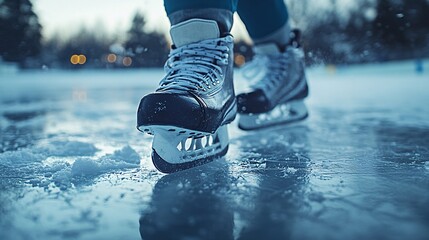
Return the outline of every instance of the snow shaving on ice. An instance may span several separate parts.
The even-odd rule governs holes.
[[[94,178],[102,174],[122,170],[137,168],[140,166],[140,157],[136,151],[128,145],[111,153],[98,158],[91,157],[99,150],[95,146],[89,143],[75,142],[52,142],[46,146],[42,146],[33,150],[23,149],[15,151],[5,152],[0,154],[0,164],[14,169],[26,178],[28,182],[36,186],[47,187],[52,183],[56,186],[62,189],[66,189],[74,183],[78,183],[83,178]],[[55,161],[48,164],[42,162],[50,157],[55,157]],[[32,167],[27,170],[21,170],[23,165],[31,165]],[[77,157],[74,162],[70,163],[70,157]]]
[[[46,158],[47,157],[42,154],[36,153],[28,149],[24,149],[22,150],[9,152],[5,152],[0,154],[0,164],[5,165],[12,165],[29,163],[40,162]]]
[[[129,146],[128,146],[116,151],[112,154],[108,154],[95,161],[90,158],[80,158],[76,160],[73,164],[71,168],[71,172],[72,176],[92,176],[97,175],[115,170],[125,169],[130,168],[138,167],[140,162],[140,156]]]

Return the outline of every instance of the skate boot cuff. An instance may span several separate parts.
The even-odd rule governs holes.
[[[190,19],[172,26],[170,30],[170,34],[175,47],[179,47],[204,40],[209,39],[215,39],[220,37],[220,31],[217,22],[213,20],[199,19]]]
[[[301,32],[297,29],[293,29],[290,33],[288,43],[285,45],[280,45],[275,42],[268,42],[260,43],[255,45],[254,50],[255,54],[272,55],[278,54],[286,51],[288,47],[296,48],[300,48],[301,46],[300,40],[301,36]]]
[[[174,12],[168,15],[171,25],[173,26],[191,19],[200,19],[211,20],[215,21],[218,25],[219,30],[222,36],[226,36],[231,30],[233,23],[233,12],[225,9],[206,8],[208,9],[187,9]],[[202,30],[201,28],[197,30]]]

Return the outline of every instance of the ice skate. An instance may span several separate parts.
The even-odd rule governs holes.
[[[227,124],[233,121],[237,112],[236,103],[233,87],[232,66],[233,39],[231,35],[221,33],[217,22],[212,20],[196,19],[191,19],[172,26],[170,33],[174,44],[173,48],[165,65],[166,75],[161,81],[158,89],[154,92],[143,97],[138,108],[137,119],[137,127],[140,131],[154,135],[152,146],[152,159],[156,168],[163,173],[171,173],[204,164],[225,155],[228,149],[228,141]]]
[[[304,55],[299,43],[299,30],[292,31],[290,43],[283,50],[275,44],[262,44],[255,47],[255,61],[264,64],[254,64],[265,69],[263,76],[252,86],[249,92],[237,95],[237,101],[239,114],[239,128],[243,130],[253,130],[277,125],[290,123],[305,119],[308,115],[307,109],[303,100],[308,94],[308,88],[305,75],[303,55]]]

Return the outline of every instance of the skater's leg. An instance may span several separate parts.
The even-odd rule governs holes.
[[[289,42],[289,32],[290,30],[288,22],[289,17],[287,8],[283,0],[243,0],[238,2],[237,11],[241,19],[244,23],[251,38],[257,44],[261,42],[276,41],[278,44],[285,45]]]
[[[166,0],[165,5],[171,24],[170,34],[173,42],[173,46],[165,66],[166,74],[156,91],[143,97],[140,103],[137,115],[137,128],[141,131],[154,135],[152,159],[156,167],[162,172],[169,173],[201,165],[226,154],[228,147],[227,125],[234,120],[237,111],[233,83],[233,38],[229,33],[232,25],[233,5],[232,0],[206,1],[200,1]]]
[[[308,89],[305,77],[304,68],[303,53],[299,43],[299,31],[291,31],[288,21],[288,12],[285,4],[283,0],[268,0],[264,1],[256,0],[245,0],[238,2],[238,12],[255,44],[255,58],[253,62],[248,65],[257,67],[257,72],[265,72],[257,83],[252,85],[252,90],[237,96],[238,102],[238,109],[240,113],[239,128],[246,130],[251,130],[281,124],[289,123],[307,118],[307,111],[302,99],[308,96]]]
[[[177,11],[189,9],[207,9],[211,8],[218,9],[224,9],[233,12],[237,9],[236,8],[238,0],[164,0],[164,5],[167,15],[169,15]]]

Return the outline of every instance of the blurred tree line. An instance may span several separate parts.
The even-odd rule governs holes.
[[[353,6],[345,10],[344,1],[336,0],[326,0],[326,7],[322,9],[313,6],[318,0],[287,0],[292,21],[303,30],[304,45],[308,64],[344,64],[429,57],[429,26],[426,15],[429,14],[429,0],[361,0],[352,2]],[[133,17],[132,24],[125,37],[109,36],[99,31],[89,30],[84,28],[74,35],[64,40],[59,36],[54,36],[49,39],[42,40],[41,32],[42,28],[29,0],[0,0],[0,60],[17,63],[22,67],[34,67],[38,68],[42,66],[62,68],[111,68],[134,67],[162,67],[170,50],[165,35],[155,32],[150,32],[145,29],[146,23],[144,16],[138,13]],[[236,65],[242,64],[252,56],[251,46],[243,41],[238,41],[235,48],[236,56]]]
[[[91,30],[84,28],[65,40],[58,34],[42,42],[41,26],[37,16],[33,10],[33,6],[30,0],[0,0],[0,61],[17,63],[22,68],[110,68],[139,67],[159,67],[163,65],[167,58],[169,50],[169,45],[164,35],[156,32],[149,32],[145,30],[146,22],[142,14],[136,13],[132,21],[132,25],[122,40],[117,36],[109,36],[99,29]]]
[[[42,37],[41,32],[41,26],[39,23],[37,15],[33,12],[31,0],[0,0],[0,60],[19,63],[24,68],[30,59],[38,56],[42,49],[41,41]]]
[[[299,1],[289,0],[290,13],[297,26],[303,29],[304,47],[306,51],[307,61],[310,64],[320,63],[337,64],[372,62],[420,58],[429,58],[429,25],[426,20],[429,13],[429,0],[361,0],[352,2],[353,6],[348,9],[344,9],[344,1],[336,0],[328,0],[329,6],[320,15],[308,10],[316,0],[303,0]],[[319,8],[314,11],[321,11]]]
[[[162,66],[166,60],[170,48],[164,35],[156,32],[149,32],[145,30],[146,21],[142,14],[136,13],[132,21],[132,24],[124,39],[121,39],[117,36],[109,36],[101,30],[96,31],[83,28],[76,34],[63,41],[60,36],[55,36],[48,40],[44,45],[43,58],[44,64],[52,67],[69,68],[121,68],[158,67]],[[85,55],[85,64],[73,64],[70,59],[72,55]]]

